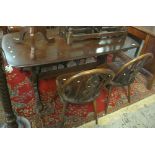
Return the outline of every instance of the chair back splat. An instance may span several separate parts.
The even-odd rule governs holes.
[[[99,94],[100,90],[100,88],[105,86],[107,84],[113,79],[114,75],[114,74],[111,70],[107,69],[91,69],[93,70],[84,71],[77,74],[75,74],[67,79],[67,77],[66,75],[58,77],[57,80],[57,84],[59,89],[58,91],[61,98],[64,102],[80,104],[87,103],[95,100]]]
[[[117,72],[113,81],[117,83],[119,83],[123,86],[128,85],[134,82],[136,76],[138,72],[142,69],[144,65],[148,63],[152,60],[153,56],[151,53],[147,53],[147,54],[142,55],[134,59],[122,66],[118,72]]]

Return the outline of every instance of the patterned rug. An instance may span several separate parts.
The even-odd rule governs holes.
[[[29,73],[21,71],[15,68],[14,68],[12,72],[10,73],[7,72],[7,79],[13,108],[16,115],[26,117],[31,123],[33,127],[60,127],[61,122],[62,104],[58,97],[56,100],[54,111],[50,113],[44,112],[38,114],[35,109],[36,109],[34,93],[32,85],[29,79]],[[78,105],[71,105],[70,103],[68,109],[66,113],[66,118],[65,127],[76,127],[81,125],[94,119],[94,114],[92,104],[87,104],[82,106]],[[132,86],[131,100],[131,104],[151,95],[155,93],[155,85],[151,91],[146,89],[145,84],[146,82],[143,76],[139,74],[136,79],[136,80]],[[129,105],[126,95],[127,94],[126,89],[118,88],[114,88],[112,92],[110,104],[108,111],[110,113],[119,109],[125,106]],[[42,102],[45,105],[50,103],[52,98],[55,94],[56,86],[55,79],[48,80],[40,80],[39,84],[39,88],[41,96]],[[102,90],[99,97],[97,99],[97,110],[99,117],[104,115],[105,101],[106,101],[107,93],[105,90]],[[4,122],[4,116],[3,109],[0,102],[0,122]],[[51,103],[51,108],[54,106]]]

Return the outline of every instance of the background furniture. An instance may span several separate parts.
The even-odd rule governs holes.
[[[128,33],[133,37],[136,39],[137,39],[141,42],[140,53],[136,53],[140,55],[147,53],[152,53],[154,56],[152,63],[150,63],[144,66],[144,68],[148,71],[153,74],[153,76],[150,80],[150,78],[146,78],[148,79],[148,84],[147,88],[150,89],[151,89],[153,84],[155,81],[155,27],[153,26],[132,26],[128,27]],[[146,72],[145,71],[146,77],[149,77]]]
[[[66,108],[68,104],[80,104],[80,105],[84,104],[93,103],[96,121],[96,124],[98,124],[96,105],[96,99],[99,95],[101,87],[102,88],[106,85],[113,79],[114,75],[114,74],[111,70],[105,69],[91,69],[93,70],[84,71],[76,74],[76,73],[60,75],[56,80],[57,88],[58,93],[63,104],[63,113],[62,111],[63,124],[64,124]]]
[[[117,36],[118,35],[120,35],[125,38],[127,33],[126,28],[127,27],[115,26],[117,27],[111,26],[107,27],[101,26],[87,26],[83,27],[77,26],[79,27],[73,26],[68,26],[70,27],[65,27],[63,31],[61,29],[60,34],[62,34],[64,38],[65,38],[68,45],[72,44],[74,42],[80,41],[84,40],[101,38],[103,39],[105,37],[114,37],[114,34]],[[112,32],[117,32],[116,34],[114,33]]]

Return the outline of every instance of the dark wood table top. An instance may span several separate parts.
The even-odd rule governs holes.
[[[22,44],[18,42],[19,38],[19,33],[12,33],[4,35],[4,36],[2,40],[2,46],[4,57],[9,65],[16,67],[27,67],[34,66],[43,65],[61,62],[72,60],[75,60],[83,58],[87,58],[89,57],[102,55],[110,53],[118,52],[124,50],[124,51],[130,49],[135,48],[139,46],[133,40],[129,40],[128,36],[123,47],[119,47],[119,46],[114,49],[103,41],[103,40],[99,39],[93,40],[82,41],[74,43],[71,45],[67,45],[66,40],[63,38],[57,35],[55,38],[55,42],[53,43],[49,43],[43,38],[42,34],[37,33],[36,38],[36,43],[35,41],[36,50],[36,57],[34,60],[30,58],[30,42],[27,36]],[[49,38],[54,36],[50,36],[50,32],[48,35]]]

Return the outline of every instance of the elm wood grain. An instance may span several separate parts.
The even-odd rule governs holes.
[[[2,47],[4,52],[5,58],[6,59],[8,64],[15,67],[28,67],[42,65],[61,62],[66,61],[75,60],[79,59],[86,58],[108,54],[122,51],[126,51],[126,50],[138,47],[139,46],[135,44],[133,45],[126,42],[125,43],[122,47],[118,46],[118,48],[111,48],[114,46],[109,44],[105,44],[104,39],[103,41],[99,39],[95,40],[89,40],[78,42],[72,45],[67,45],[66,40],[61,37],[57,36],[54,43],[49,43],[45,40],[44,40],[42,35],[39,35],[36,41],[36,59],[34,60],[30,59],[29,55],[30,53],[30,41],[28,37],[23,43],[18,43],[19,37],[19,33],[12,33],[4,36],[2,40]],[[117,46],[117,42],[115,45]]]
[[[50,43],[50,42],[54,42],[54,38],[50,38],[50,40],[47,36],[47,28],[44,26],[38,26],[36,27],[32,26],[28,26],[30,27],[25,27],[21,29],[20,34],[20,40],[18,41],[22,41],[23,40],[24,42],[24,38],[27,32],[30,36],[30,43],[31,41],[32,37],[34,42],[35,40],[34,36],[39,32],[42,33],[43,36],[46,41]],[[35,44],[33,43],[32,43],[31,44]],[[31,45],[33,46],[35,45]]]
[[[20,34],[19,43],[23,43],[24,42],[24,38],[27,32],[29,34],[30,40],[30,59],[36,59],[37,51],[36,52],[35,40],[35,36],[38,32],[42,33],[42,36],[43,34],[45,40],[49,43],[54,42],[54,38],[50,38],[50,40],[47,36],[47,31],[46,27],[40,27],[42,26],[36,27],[31,26],[29,27],[24,27],[20,32]]]

